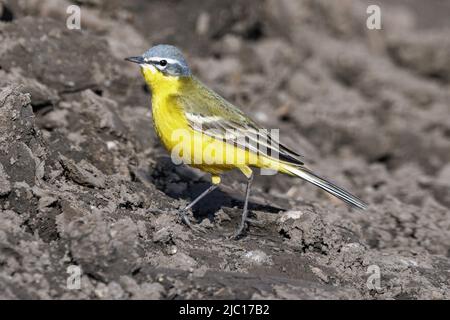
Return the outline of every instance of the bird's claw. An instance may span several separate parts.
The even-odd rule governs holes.
[[[189,219],[187,210],[186,212],[184,209],[179,211],[179,217],[182,223],[183,223],[187,226],[193,231],[201,233],[204,233],[203,229],[202,231],[198,226],[193,225]]]
[[[231,237],[230,235],[229,238],[231,240],[237,240],[241,238],[245,234],[245,230],[248,224],[253,224],[261,226],[265,223],[250,218],[246,218],[245,221],[242,221],[239,226]]]
[[[229,237],[232,240],[237,240],[244,236],[246,227],[248,223],[252,223],[255,221],[253,220],[248,218],[243,221],[242,220],[239,226],[236,230],[233,235]]]
[[[186,225],[190,228],[193,229],[193,226],[190,220],[189,221],[188,212],[186,210],[182,209],[183,210],[180,210],[178,214],[179,216],[180,221]]]
[[[246,228],[243,228],[239,227],[234,233],[233,235],[228,238],[231,240],[239,240],[244,234],[244,229]]]

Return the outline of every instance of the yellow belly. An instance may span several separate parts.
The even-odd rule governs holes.
[[[155,99],[153,101],[152,111],[155,129],[163,144],[170,153],[173,160],[176,164],[182,162],[191,166],[216,175],[228,170],[241,166],[245,166],[250,156],[245,150],[234,147],[222,141],[218,140],[194,130],[189,126],[181,107],[173,104],[167,103],[168,99],[161,100]]]

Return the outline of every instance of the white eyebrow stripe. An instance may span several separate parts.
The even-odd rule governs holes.
[[[180,62],[178,60],[170,58],[158,57],[154,57],[145,59],[143,59],[147,62],[159,62],[161,60],[165,60],[170,64],[180,64]]]

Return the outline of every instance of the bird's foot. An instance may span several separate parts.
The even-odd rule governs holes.
[[[180,221],[190,228],[192,230],[196,232],[199,232],[204,233],[203,229],[202,231],[198,226],[192,224],[188,216],[188,211],[183,209],[178,212]]]
[[[243,238],[245,231],[244,233],[245,229],[245,225],[243,226],[239,226],[232,236],[230,236],[230,240],[239,240],[242,236]]]
[[[250,219],[246,219],[240,222],[239,226],[234,233],[230,238],[232,240],[238,240],[245,235],[246,228],[248,223],[252,221]]]
[[[264,223],[250,218],[246,218],[245,220],[241,222],[239,226],[236,230],[233,235],[229,237],[232,240],[238,240],[245,235],[246,227],[249,225],[255,225],[260,226],[264,225]]]
[[[193,226],[189,219],[188,215],[188,211],[184,209],[180,209],[182,210],[179,210],[178,214],[180,221],[186,225],[190,228],[194,227]]]

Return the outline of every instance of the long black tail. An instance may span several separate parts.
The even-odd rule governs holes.
[[[305,180],[328,192],[336,197],[349,204],[360,209],[364,210],[368,207],[364,202],[356,197],[345,190],[326,180],[317,175],[308,169],[302,167],[286,166],[285,168],[288,172]]]

